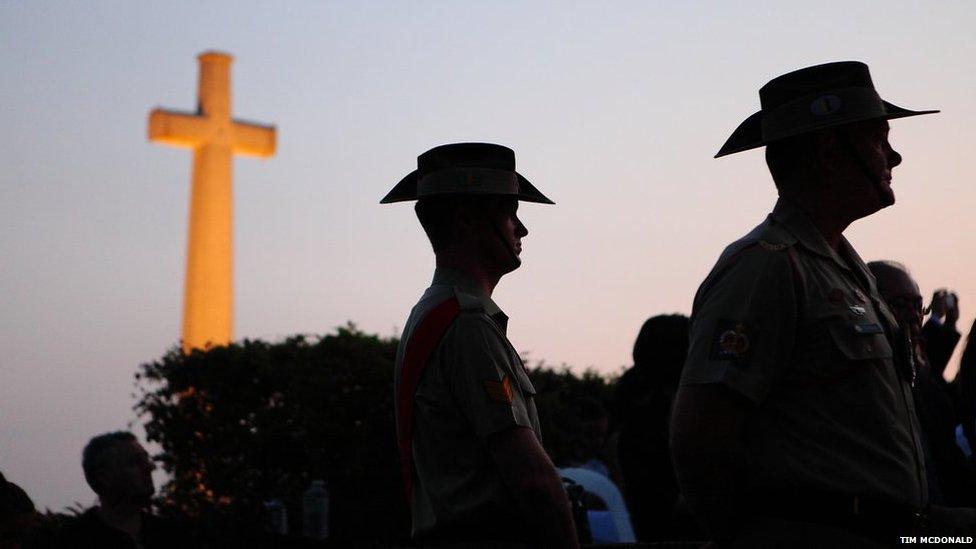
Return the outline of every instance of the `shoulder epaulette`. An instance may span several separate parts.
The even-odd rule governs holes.
[[[744,236],[731,244],[723,251],[713,270],[719,270],[733,263],[746,251],[757,248],[768,251],[779,252],[786,250],[796,243],[797,239],[783,227],[768,219]]]
[[[769,251],[782,251],[794,245],[797,241],[796,237],[794,236],[783,227],[771,220],[767,220],[759,225],[738,241],[734,243],[729,247],[729,251],[735,253],[757,245],[763,249]]]
[[[763,248],[770,251],[780,251],[785,250],[788,246],[787,244],[770,242],[766,240],[759,240],[758,244]]]

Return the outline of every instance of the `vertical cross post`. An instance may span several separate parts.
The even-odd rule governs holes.
[[[187,353],[194,349],[203,349],[210,345],[226,345],[233,339],[233,222],[232,157],[234,153],[269,158],[275,151],[276,131],[274,127],[231,120],[230,68],[232,56],[217,52],[206,52],[198,56],[200,66],[197,113],[184,113],[156,108],[151,111],[149,119],[149,140],[192,149],[194,153],[192,174],[184,302],[182,349]]]

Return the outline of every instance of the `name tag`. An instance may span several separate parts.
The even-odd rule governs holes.
[[[883,328],[879,324],[875,323],[859,323],[854,326],[854,330],[857,334],[866,335],[880,334],[883,333]]]

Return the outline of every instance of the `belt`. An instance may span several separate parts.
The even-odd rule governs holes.
[[[749,498],[750,506],[758,515],[800,522],[810,522],[838,528],[884,543],[892,544],[898,541],[898,536],[917,534],[925,529],[928,523],[926,510],[886,500],[849,494],[802,491],[795,492],[766,492],[754,494]]]

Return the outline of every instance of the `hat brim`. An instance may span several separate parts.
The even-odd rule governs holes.
[[[414,170],[402,179],[379,203],[383,204],[417,200],[418,175],[418,171]],[[521,174],[516,173],[519,186],[519,191],[517,195],[518,200],[528,202],[547,204],[556,204],[544,195]],[[453,196],[461,196],[465,194],[459,193]]]
[[[798,135],[837,126],[874,119],[887,120],[936,113],[940,110],[929,110],[915,111],[903,108],[882,100],[885,114],[880,116],[875,114],[861,117],[852,117],[840,120],[836,120],[820,125],[804,127],[794,132],[778,136],[774,139],[763,139],[762,132],[762,112],[756,112],[739,125],[714,157],[716,158],[761,147],[773,142]]]

